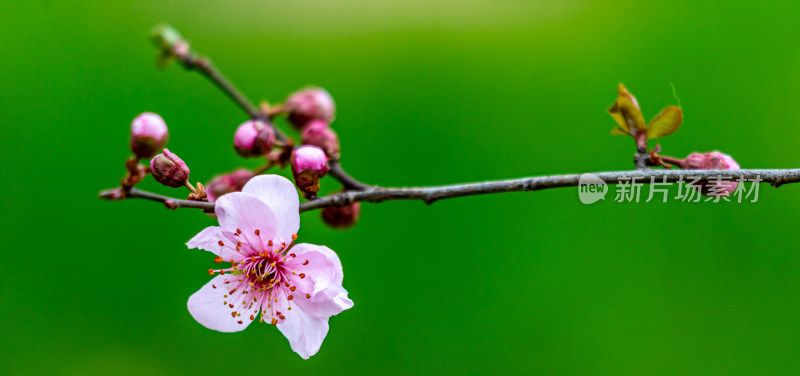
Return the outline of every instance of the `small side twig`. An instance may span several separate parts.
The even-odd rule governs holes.
[[[372,188],[369,185],[362,183],[354,178],[344,171],[339,160],[331,160],[329,163],[329,170],[328,174],[335,179],[340,182],[344,186],[345,190],[354,190],[361,191],[366,190]]]
[[[644,148],[637,148],[637,151],[634,157],[634,163],[637,170],[647,169],[648,163],[650,156]]]
[[[270,122],[271,116],[264,113],[250,102],[250,100],[224,76],[220,70],[206,57],[197,55],[190,52],[177,55],[185,68],[196,70],[200,72],[238,104],[242,109],[246,111],[251,118]],[[288,140],[288,137],[281,131],[273,126],[277,140],[282,141]]]
[[[197,208],[213,212],[215,204],[207,201],[203,201],[183,200],[135,188],[131,188],[123,195],[119,195],[122,188],[118,187],[101,191],[98,196],[102,199],[113,201],[132,198],[149,200],[163,203],[168,209],[187,208]]]

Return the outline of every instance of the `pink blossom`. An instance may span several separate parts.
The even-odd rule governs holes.
[[[253,321],[275,324],[288,340],[293,350],[305,359],[317,353],[328,331],[328,318],[354,306],[342,284],[343,276],[341,263],[335,252],[323,246],[295,242],[299,224],[299,199],[293,184],[285,178],[275,175],[263,175],[252,178],[240,192],[230,193],[218,198],[215,211],[220,225],[206,228],[187,243],[188,247],[206,250],[217,255],[215,262],[229,262],[231,267],[208,270],[215,277],[188,299],[188,308],[193,317],[205,327],[222,332],[234,332],[243,330]]]

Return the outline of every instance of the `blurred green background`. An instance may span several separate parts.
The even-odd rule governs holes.
[[[186,299],[207,281],[211,255],[184,247],[184,242],[215,221],[195,210],[170,211],[145,201],[104,202],[95,197],[99,190],[116,185],[123,174],[131,119],[145,110],[162,114],[171,129],[170,148],[190,164],[193,179],[205,182],[217,173],[260,163],[238,158],[231,145],[232,132],[247,117],[203,77],[174,65],[159,71],[147,36],[152,25],[169,21],[254,100],[282,101],[289,92],[308,84],[322,85],[332,93],[340,110],[334,126],[342,140],[344,166],[363,181],[387,185],[428,185],[535,175],[632,168],[633,141],[608,135],[614,124],[605,111],[616,97],[616,84],[623,81],[638,98],[648,119],[675,101],[669,83],[675,84],[686,118],[678,133],[660,141],[666,155],[718,149],[733,155],[744,168],[799,167],[800,113],[800,3],[736,1],[382,1],[337,0],[217,2],[175,1],[2,1],[0,30],[2,218],[4,272],[0,278],[1,374],[198,375],[230,371],[271,374],[356,374],[781,375],[800,373],[800,230],[800,184],[775,189],[763,184],[758,203],[726,204],[668,202],[579,204],[576,188],[464,198],[427,206],[415,201],[363,205],[361,223],[349,231],[330,230],[315,212],[302,214],[301,241],[328,245],[340,254],[354,308],[330,319],[331,330],[319,354],[304,362],[275,328],[255,324],[242,333],[222,334],[203,328],[186,312]],[[148,180],[141,186],[158,192],[185,195]],[[326,178],[323,189],[334,190],[337,183]]]

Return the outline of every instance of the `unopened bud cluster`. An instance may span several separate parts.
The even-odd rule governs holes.
[[[131,134],[130,147],[135,156],[129,163],[135,164],[127,167],[131,171],[138,168],[138,159],[152,158],[150,162],[150,172],[156,181],[170,187],[180,187],[188,184],[190,170],[184,161],[175,154],[165,148],[169,138],[168,128],[162,117],[154,113],[146,112],[134,118],[131,124]],[[133,179],[132,174],[122,181],[138,182],[141,178]],[[162,154],[154,155],[163,148]]]
[[[287,120],[301,131],[301,140],[303,145],[312,145],[321,148],[330,159],[338,159],[340,155],[340,146],[338,136],[330,126],[335,118],[335,104],[329,93],[322,88],[310,87],[291,94],[283,105],[287,115]]]
[[[236,129],[233,136],[234,150],[243,158],[265,158],[267,164],[256,172],[246,169],[239,169],[232,172],[216,176],[205,186],[198,183],[196,188],[189,181],[190,170],[184,161],[165,147],[169,138],[166,122],[157,114],[148,112],[140,114],[132,121],[130,146],[135,156],[131,158],[130,171],[141,171],[140,176],[126,178],[130,188],[143,178],[146,168],[138,164],[138,160],[150,158],[149,172],[157,182],[170,187],[187,186],[192,192],[189,196],[189,200],[206,200],[213,202],[223,195],[242,190],[245,184],[257,174],[271,167],[290,165],[296,186],[305,198],[312,199],[320,192],[320,181],[329,171],[329,163],[340,158],[340,143],[337,135],[330,125],[335,118],[335,104],[328,91],[315,87],[309,87],[290,94],[284,103],[275,107],[264,104],[263,116],[243,122]],[[328,208],[322,211],[323,221],[332,227],[345,228],[353,225],[359,217],[360,205],[355,203],[350,205]],[[153,30],[154,43],[175,55],[174,49],[186,43],[173,28],[162,26]],[[292,139],[280,138],[272,122],[273,116],[285,115],[288,122],[300,131],[301,145],[295,148]]]

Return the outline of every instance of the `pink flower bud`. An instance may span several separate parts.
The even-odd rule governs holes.
[[[328,156],[333,159],[338,159],[340,156],[340,145],[337,134],[330,128],[326,122],[319,120],[312,120],[305,125],[302,129],[302,133],[301,137],[303,145],[313,145],[322,148]]]
[[[250,120],[243,123],[237,128],[234,138],[234,147],[239,154],[244,157],[253,157],[262,156],[270,152],[273,147],[275,139],[275,133],[272,127],[260,121],[254,121]]]
[[[357,202],[352,204],[339,207],[327,207],[323,208],[321,213],[323,221],[330,226],[334,228],[347,228],[353,226],[359,218],[360,212],[360,203]]]
[[[696,153],[691,153],[684,161],[682,165],[682,169],[706,169],[706,165],[708,164],[708,159],[706,154]]]
[[[168,149],[163,149],[163,153],[155,156],[150,162],[151,173],[156,180],[162,184],[171,187],[180,187],[185,185],[188,180],[190,171],[186,164],[175,154],[170,152]]]
[[[739,165],[731,156],[717,151],[705,153],[692,153],[685,159],[682,168],[685,169],[736,170],[741,169]],[[710,181],[694,185],[704,196],[727,196],[734,192],[739,183],[735,181]]]
[[[168,129],[166,124],[160,116],[154,113],[145,112],[136,117],[133,121],[131,127],[131,139],[130,146],[135,155],[139,158],[150,158],[159,150],[165,146],[168,140]]]
[[[306,145],[295,149],[291,161],[292,170],[297,187],[304,193],[306,198],[313,198],[320,189],[319,181],[328,171],[327,158],[323,150],[316,146]]]
[[[323,150],[318,147],[309,145],[305,145],[295,149],[292,163],[293,171],[302,172],[306,170],[311,170],[323,176],[327,173],[328,169],[327,162],[327,158]]]
[[[241,191],[245,185],[254,175],[251,171],[244,169],[239,169],[230,174],[219,175],[211,180],[206,186],[207,199],[211,202],[213,202],[221,196],[228,193]]]
[[[247,182],[255,176],[254,172],[244,169],[238,169],[229,175],[233,186],[235,189],[235,191],[241,191]]]
[[[691,153],[685,160],[685,169],[712,169],[733,170],[740,169],[740,167],[736,161],[729,155],[716,151],[705,153]]]
[[[331,123],[335,117],[335,105],[333,99],[327,91],[321,88],[313,87],[309,87],[291,94],[283,105],[288,113],[288,121],[292,124],[299,128],[306,124],[308,121],[316,119]]]

